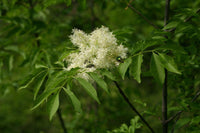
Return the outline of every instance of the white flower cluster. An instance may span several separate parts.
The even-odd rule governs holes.
[[[116,60],[117,56],[123,59],[127,57],[126,56],[128,49],[123,46],[124,45],[119,45],[117,44],[117,40],[113,34],[109,30],[107,27],[102,26],[101,28],[98,28],[89,34],[77,29],[73,29],[73,33],[70,37],[72,43],[79,48],[79,52],[75,53],[72,53],[68,56],[67,56],[65,60],[70,63],[67,69],[68,70],[70,70],[77,67],[81,68],[81,69],[80,73],[76,76],[87,79],[89,78],[87,72],[93,72],[97,69],[104,68],[111,68],[115,66],[119,65],[119,61]]]

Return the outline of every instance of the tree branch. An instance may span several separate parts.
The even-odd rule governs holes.
[[[173,116],[169,118],[169,119],[164,122],[165,123],[169,123],[170,122],[182,113],[183,111],[182,110],[178,112]]]
[[[173,133],[175,128],[175,126],[177,122],[180,118],[180,116],[181,112],[177,117],[177,118],[174,125],[173,126],[172,131],[171,129],[171,133]]]
[[[63,120],[60,108],[58,108],[57,113],[60,123],[64,133],[67,133],[67,128],[65,127],[64,120]]]
[[[162,121],[163,129],[163,133],[167,133],[168,131],[168,123],[165,123],[165,122],[167,119],[167,113],[168,109],[167,108],[167,98],[168,94],[167,89],[167,76],[168,74],[166,68],[165,71],[165,81],[163,86],[163,90],[161,91],[163,91],[162,96]]]
[[[164,122],[167,123],[168,123],[175,119],[177,116],[177,118],[172,129],[171,133],[175,132],[174,131],[174,128],[176,124],[176,123],[179,119],[181,115],[184,111],[185,110],[182,110],[178,112],[173,116],[169,118],[169,119]],[[200,91],[199,90],[193,98],[191,102],[191,103],[195,101],[200,95]]]
[[[154,24],[146,17],[140,12],[129,3],[128,3],[127,7],[128,5],[129,8],[140,16],[148,23],[156,29],[161,29],[159,27]]]
[[[184,22],[187,22],[191,20],[194,15],[191,16],[184,20]],[[200,11],[200,7],[196,12],[197,15]]]
[[[186,22],[187,22],[191,20],[194,15],[193,15],[191,16],[190,16],[183,21]],[[176,29],[176,27],[168,30],[166,31],[173,32],[176,30]],[[197,15],[200,11],[200,7],[196,12]]]
[[[169,18],[170,6],[170,0],[166,0],[165,9],[165,13],[164,22],[164,26],[166,26],[168,22]]]
[[[168,94],[167,89],[168,88],[167,83],[168,73],[166,69],[165,70],[165,79],[163,87],[162,102],[162,119],[163,133],[168,133],[168,123],[164,122],[168,119],[167,113],[168,111],[167,104],[167,98]],[[165,27],[167,24],[169,19],[170,5],[170,0],[166,0],[165,10],[164,25]]]
[[[129,105],[134,112],[139,116],[142,121],[149,129],[152,133],[155,133],[153,129],[149,124],[137,110],[129,100],[128,98],[122,90],[119,85],[115,80],[114,82],[116,86],[117,86],[118,90],[124,99]]]

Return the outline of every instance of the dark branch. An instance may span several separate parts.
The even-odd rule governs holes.
[[[165,9],[165,13],[164,22],[164,26],[167,25],[169,19],[170,7],[170,0],[166,0]]]
[[[129,3],[128,2],[128,7],[133,11],[143,18],[144,20],[156,29],[161,29],[159,27],[154,24],[146,17],[140,12]]]
[[[57,114],[62,128],[64,133],[67,133],[67,128],[65,127],[64,120],[63,120],[60,108],[57,110]]]
[[[180,118],[180,114],[182,113],[180,113],[177,118],[175,122],[171,131],[171,133],[173,133],[175,128],[175,126],[177,122]]]
[[[191,102],[193,102],[198,98],[200,94],[200,89],[193,98]]]
[[[164,122],[167,123],[168,123],[175,119],[176,117],[179,118],[184,111],[185,110],[182,110],[178,112],[173,116],[169,118],[169,119]],[[192,103],[200,96],[200,92],[199,90],[193,98],[191,102]],[[174,124],[175,125],[178,120],[177,118],[176,121]],[[189,107],[189,106],[188,105],[188,107]]]
[[[191,20],[194,15],[191,16],[184,20],[184,22],[187,22]],[[196,12],[197,15],[200,11],[200,7]]]
[[[167,106],[167,98],[168,94],[167,89],[167,76],[168,74],[166,68],[165,70],[165,81],[163,87],[162,102],[162,119],[163,129],[163,133],[167,133],[168,131],[168,123],[165,123],[165,122],[167,119],[167,109],[168,111]]]
[[[191,15],[193,16],[190,16],[183,21],[186,22],[190,21],[193,17],[195,15]],[[166,31],[170,32],[174,32],[176,29],[176,27],[168,30]],[[197,15],[200,11],[200,7],[196,12]]]
[[[171,122],[173,120],[183,112],[184,111],[180,111],[178,112],[173,116],[169,118],[169,119],[164,122],[164,124]]]
[[[149,129],[152,133],[155,133],[151,126],[149,124],[142,116],[133,105],[129,100],[128,98],[122,90],[119,85],[115,80],[114,82],[118,89],[120,93],[124,99],[129,105],[134,112],[139,116],[142,121]]]
[[[168,88],[167,83],[168,73],[166,69],[165,70],[165,79],[163,87],[162,102],[162,119],[163,133],[168,133],[168,123],[166,123],[164,122],[168,119],[167,112],[168,112],[167,103],[168,92],[167,90]],[[169,19],[170,9],[170,0],[166,0],[165,10],[164,25],[165,27],[167,24]]]

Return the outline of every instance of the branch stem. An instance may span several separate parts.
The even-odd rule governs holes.
[[[168,120],[167,111],[168,113],[167,102],[168,93],[167,89],[168,89],[167,83],[168,73],[166,69],[165,70],[165,79],[163,87],[162,100],[162,121],[163,133],[168,133],[168,123],[166,123],[167,118]],[[170,7],[170,0],[166,0],[165,9],[164,25],[165,27],[167,24],[169,19]],[[166,38],[168,38],[167,36]]]
[[[168,112],[167,103],[167,98],[168,94],[167,89],[167,76],[168,74],[166,68],[165,70],[165,81],[163,86],[163,90],[161,91],[163,91],[162,98],[162,119],[163,129],[163,133],[167,133],[168,131],[168,123],[164,122],[167,120],[167,110]]]
[[[65,126],[64,122],[60,108],[58,108],[57,113],[60,123],[64,133],[67,133],[67,128]]]
[[[119,85],[115,80],[114,82],[115,84],[118,89],[119,93],[121,94],[124,99],[135,113],[139,116],[142,121],[148,128],[152,133],[155,133],[153,129],[149,124],[137,110],[129,100],[128,98],[123,91]]]
[[[168,123],[174,119],[177,118],[175,121],[175,122],[171,131],[171,133],[173,133],[175,129],[175,126],[177,122],[180,118],[181,114],[185,111],[183,110],[180,111],[176,113],[176,114],[166,121]],[[197,91],[196,95],[194,96],[191,102],[192,104],[200,95],[200,91]]]
[[[140,12],[129,3],[128,2],[128,7],[133,11],[140,16],[148,23],[156,29],[161,29],[159,27],[154,24],[146,17]]]

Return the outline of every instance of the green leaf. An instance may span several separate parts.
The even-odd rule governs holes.
[[[130,68],[131,74],[133,75],[134,79],[138,81],[138,83],[141,83],[141,77],[140,79],[141,71],[141,67],[143,60],[143,55],[141,54],[139,55],[138,55],[134,57],[133,56],[132,63],[132,64]]]
[[[161,84],[163,84],[164,83],[165,75],[164,67],[163,66],[158,55],[154,53],[153,54],[151,58],[150,70],[152,74],[156,81],[157,81]]]
[[[46,90],[50,90],[57,87],[63,83],[64,83],[67,78],[66,75],[67,75],[67,71],[61,71],[57,72],[54,76],[53,74],[48,80],[46,86]]]
[[[133,59],[129,58],[125,60],[123,64],[122,62],[119,66],[119,72],[122,77],[123,81],[124,80],[125,74],[132,61],[132,60]]]
[[[157,40],[166,41],[167,39],[163,36],[153,36],[152,39]]]
[[[47,71],[43,71],[43,72],[39,74],[35,80],[36,80],[35,83],[36,81],[34,88],[35,92],[34,93],[34,100],[35,100],[42,85],[46,76],[47,76],[48,72]]]
[[[72,53],[78,52],[80,50],[76,49],[66,49],[66,51],[61,54],[59,58],[59,61],[63,61],[66,57]]]
[[[53,93],[57,91],[60,87],[56,87],[58,88],[54,88],[50,90],[45,91],[36,99],[32,108],[30,109],[32,110],[36,109],[39,105],[43,103],[45,99],[46,99]]]
[[[197,117],[194,117],[190,123],[190,125],[195,124],[199,124],[200,122],[200,116],[195,116]]]
[[[177,27],[178,23],[179,22],[171,22],[167,24],[163,29],[164,30],[173,28]]]
[[[166,44],[159,46],[161,47],[159,47],[154,50],[170,50],[176,52],[183,53],[181,54],[186,54],[186,53],[182,46],[181,46],[175,43],[171,42]]]
[[[49,64],[47,65],[51,67],[52,66],[51,63],[51,59],[50,54],[45,50],[44,49],[40,50],[44,53],[46,59],[46,63]]]
[[[43,72],[43,71],[40,70],[42,69],[38,69],[31,74],[24,78],[19,88],[18,87],[18,91],[22,89],[24,89],[28,87],[35,79],[39,74]]]
[[[161,62],[165,68],[169,71],[177,74],[181,74],[181,73],[177,68],[177,67],[176,63],[175,63],[173,58],[167,55],[159,53],[159,57]]]
[[[103,76],[105,76],[110,79],[114,81],[116,81],[116,77],[112,74],[113,73],[107,70],[108,69],[103,69],[101,72]]]
[[[108,93],[109,93],[108,88],[108,86],[106,82],[96,73],[89,73],[89,74],[92,78],[93,79],[97,82],[96,83]]]
[[[55,94],[49,99],[48,106],[49,118],[51,122],[52,118],[57,111],[59,106],[59,92],[58,92]]]
[[[35,67],[36,69],[43,68],[48,69],[48,67],[44,65],[40,64],[36,64]]]
[[[98,98],[97,93],[94,87],[86,80],[81,78],[77,78],[78,81],[83,87],[91,97],[99,103],[100,103],[99,99]]]
[[[70,98],[74,107],[75,111],[79,113],[83,113],[82,112],[81,104],[79,100],[71,90],[69,85],[67,85],[67,89],[65,88],[63,88],[66,93]]]
[[[12,54],[9,58],[9,70],[10,72],[13,68],[13,64],[14,58]]]
[[[128,133],[135,133],[135,130],[140,128],[142,125],[142,124],[138,122],[140,118],[138,117],[140,116],[137,116],[133,119],[131,119],[130,124],[131,124],[128,131],[130,132]]]

